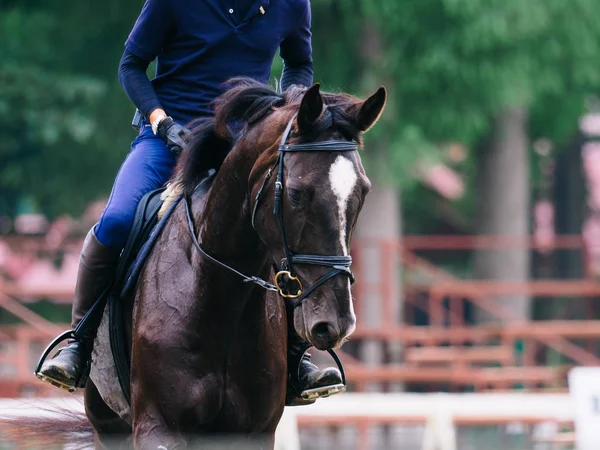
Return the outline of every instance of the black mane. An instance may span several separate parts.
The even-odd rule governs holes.
[[[215,117],[199,119],[190,124],[191,133],[188,137],[188,145],[180,156],[174,176],[174,181],[182,186],[184,194],[190,194],[204,177],[207,170],[212,168],[218,169],[236,142],[236,132],[241,131],[242,127],[252,127],[260,123],[277,109],[288,107],[297,109],[307,88],[294,85],[281,94],[268,86],[249,78],[241,77],[230,79],[227,84],[232,87],[216,99],[214,103]],[[360,134],[355,125],[351,113],[352,107],[358,103],[358,99],[347,94],[321,93],[327,107],[309,134],[298,137],[303,142],[315,141],[320,135],[333,128],[346,139],[360,141]]]
[[[180,156],[172,179],[174,183],[182,187],[184,195],[191,195],[195,188],[206,176],[207,169],[218,169],[233,146],[233,138],[229,135],[221,135],[216,132],[216,122],[214,118],[205,118],[203,119],[198,119],[190,124],[191,133],[187,137],[189,143]]]

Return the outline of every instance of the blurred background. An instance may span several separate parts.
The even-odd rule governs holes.
[[[374,186],[363,211],[352,246],[357,282],[353,288],[359,328],[341,353],[352,394],[319,401],[327,414],[306,407],[292,422],[298,425],[301,448],[393,449],[573,449],[575,408],[569,397],[568,372],[575,366],[600,366],[600,141],[600,0],[312,0],[315,79],[328,90],[348,92],[365,97],[384,84],[391,96],[381,121],[367,136],[363,160]],[[57,396],[60,392],[37,381],[31,372],[43,347],[68,324],[81,240],[102,211],[115,176],[135,134],[130,124],[134,109],[118,84],[117,68],[125,40],[142,6],[143,1],[2,0],[0,4],[0,398]],[[279,57],[273,65],[273,85],[282,72]]]

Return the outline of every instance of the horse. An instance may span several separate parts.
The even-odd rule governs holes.
[[[318,83],[309,88],[293,87],[282,93],[249,79],[234,79],[230,88],[215,101],[215,117],[194,126],[189,144],[180,157],[170,184],[181,196],[142,270],[131,308],[131,424],[110,409],[90,378],[84,392],[85,412],[96,433],[96,447],[110,446],[114,436],[131,436],[135,449],[184,449],[198,437],[238,436],[242,439],[262,438],[266,447],[273,447],[275,430],[284,410],[288,374],[286,352],[287,326],[293,326],[300,337],[321,351],[340,347],[354,331],[356,322],[351,293],[350,245],[353,231],[370,186],[357,149],[363,148],[362,136],[379,120],[386,102],[386,90],[382,87],[364,101],[344,93],[322,93]],[[207,168],[221,166],[210,181],[210,189],[197,189],[206,183]]]

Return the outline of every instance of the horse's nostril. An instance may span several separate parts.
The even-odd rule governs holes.
[[[327,322],[320,322],[314,325],[312,330],[312,334],[320,339],[336,340],[339,334],[336,329],[333,325]]]

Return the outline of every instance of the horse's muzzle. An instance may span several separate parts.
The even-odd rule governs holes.
[[[325,350],[334,348],[339,346],[342,336],[338,327],[329,322],[317,322],[311,329],[310,334],[311,340],[315,347],[320,350]]]

